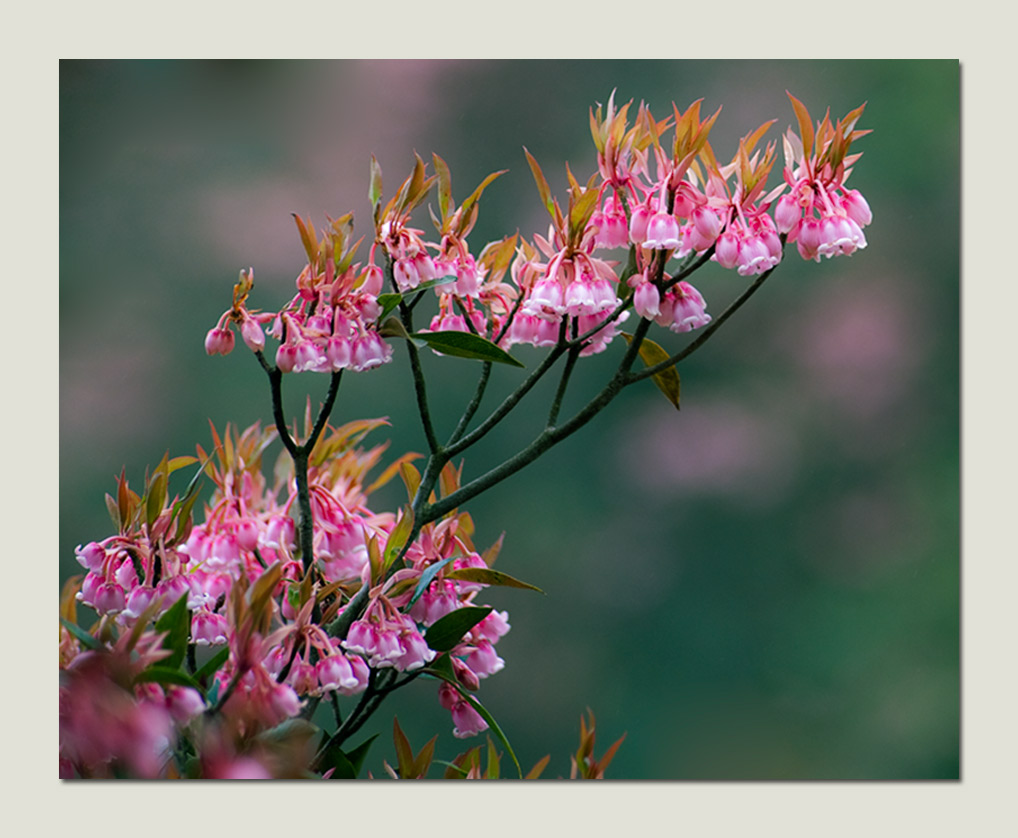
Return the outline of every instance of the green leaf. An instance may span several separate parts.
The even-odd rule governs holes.
[[[105,499],[107,509],[114,527],[119,529],[120,525],[120,517],[116,502],[110,494],[106,492]]]
[[[171,608],[164,613],[157,621],[155,625],[156,632],[167,632],[166,636],[163,640],[162,648],[172,651],[170,655],[161,661],[161,666],[169,668],[178,668],[185,657],[190,628],[190,621],[187,609],[187,597],[182,595]]]
[[[450,572],[445,575],[447,579],[473,582],[483,584],[526,589],[544,593],[540,588],[516,579],[508,574],[490,568],[472,567],[465,567]]]
[[[393,727],[393,735],[395,748],[397,757],[397,767],[402,778],[408,778],[412,777],[411,770],[413,768],[414,756],[412,748],[405,734],[399,725],[398,718],[394,716]]]
[[[524,152],[536,183],[541,199],[549,213],[555,218],[554,207],[550,188],[540,166],[528,150],[524,147]]]
[[[321,731],[316,725],[304,719],[298,717],[287,719],[274,727],[257,734],[257,740],[268,744],[291,745],[309,741]]]
[[[379,734],[375,734],[350,752],[344,752],[336,745],[329,747],[322,759],[323,773],[330,768],[336,768],[330,779],[356,779],[361,770],[369,749]]]
[[[375,739],[377,738],[378,734],[375,734],[347,754],[348,757],[356,772],[359,773],[366,758],[368,752]]]
[[[489,735],[487,739],[488,752],[487,767],[485,774],[488,779],[498,779],[499,775],[499,757]]]
[[[441,561],[431,565],[422,573],[411,600],[407,604],[407,608],[411,607],[420,597],[428,587],[442,568],[454,560],[457,557],[450,557]]]
[[[80,642],[89,649],[96,651],[103,649],[103,645],[101,642],[79,626],[72,622],[60,617],[60,623]]]
[[[391,316],[381,323],[378,329],[379,336],[384,338],[391,337],[401,338],[405,340],[410,340],[417,346],[421,348],[424,344],[420,341],[413,340],[401,321],[398,317]]]
[[[370,170],[369,201],[373,210],[377,215],[377,209],[382,196],[382,175],[381,168],[373,154],[371,158]]]
[[[357,779],[357,771],[345,753],[339,748],[334,746],[328,750],[322,760],[321,764],[323,769],[322,773],[327,772],[330,768],[334,770],[329,779],[337,780],[340,779]]]
[[[187,523],[198,496],[198,488],[200,479],[213,455],[209,455],[199,468],[189,483],[182,498],[174,502],[171,515],[171,521],[176,518],[177,524],[174,540],[179,542],[187,528]]]
[[[192,464],[198,462],[198,458],[190,455],[183,455],[168,460],[165,471],[167,475],[171,474],[181,468]]]
[[[448,216],[451,203],[451,176],[449,168],[445,161],[433,152],[433,166],[436,172],[438,179],[438,197],[439,207],[443,223]]]
[[[428,628],[425,634],[425,641],[429,647],[437,652],[445,652],[450,650],[460,643],[464,635],[492,611],[492,607],[464,606],[442,617]]]
[[[224,647],[195,672],[194,678],[200,682],[205,682],[228,660],[230,651],[228,647]]]
[[[281,561],[277,561],[263,572],[247,592],[247,598],[251,614],[257,623],[271,598],[275,587],[282,575],[283,566]]]
[[[814,137],[814,132],[811,118],[805,105],[799,100],[786,90],[786,93],[791,101],[799,126],[805,156],[809,158],[812,152]]]
[[[584,231],[591,215],[596,207],[599,196],[598,189],[588,189],[576,198],[570,211],[569,224],[571,236],[578,237]]]
[[[298,227],[303,246],[304,246],[310,264],[315,264],[318,251],[318,244],[316,235],[313,224],[309,221],[306,225],[300,216],[295,213],[291,213]]]
[[[416,294],[420,292],[453,283],[458,279],[454,273],[440,277],[420,283],[416,288],[405,293],[386,293],[378,295],[377,301],[382,308],[381,312],[375,322],[382,323],[408,294]]]
[[[652,376],[654,382],[669,401],[674,405],[676,409],[680,409],[680,380],[677,368],[673,365]],[[640,345],[639,353],[643,361],[649,367],[666,360],[670,357],[666,350],[651,340],[644,338]],[[628,343],[632,343],[632,336],[625,333],[621,333]]]
[[[410,462],[404,462],[399,466],[400,475],[406,487],[410,502],[412,503],[420,486],[421,476],[418,470]]]
[[[457,331],[439,331],[435,332],[415,332],[408,336],[416,342],[422,341],[432,349],[446,355],[507,364],[513,366],[523,368],[523,364],[489,340],[470,333]]]
[[[157,473],[150,482],[146,502],[146,523],[150,528],[162,510],[166,500],[167,492],[167,479],[165,473]]]
[[[398,305],[404,295],[397,293],[385,293],[379,295],[376,299],[379,304],[382,308],[381,312],[377,320],[380,322],[384,321]]]
[[[156,664],[149,667],[137,675],[134,680],[135,684],[151,682],[189,687],[202,692],[201,686],[190,676],[176,668]]]
[[[422,282],[413,289],[413,293],[431,289],[453,283],[457,280],[457,276],[453,273]]]
[[[423,670],[424,673],[443,680],[456,680],[449,653],[442,653],[431,662],[427,668]]]
[[[386,544],[385,559],[382,571],[387,571],[401,551],[412,533],[414,525],[414,515],[412,506],[408,505],[403,508],[403,513],[396,523],[387,540]]]

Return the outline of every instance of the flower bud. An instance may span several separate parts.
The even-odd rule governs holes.
[[[715,257],[718,263],[723,267],[727,269],[731,269],[735,267],[738,262],[739,256],[739,238],[732,231],[726,231],[717,239],[715,253]]]
[[[265,345],[265,335],[259,323],[252,318],[248,317],[242,322],[240,330],[242,338],[246,346],[253,352],[261,351]]]
[[[84,546],[78,545],[75,549],[76,559],[82,566],[88,570],[96,572],[100,571],[106,558],[106,553],[104,548],[98,543],[93,541]]]
[[[695,228],[702,238],[712,243],[717,237],[720,231],[721,222],[716,212],[707,207],[697,207],[693,212],[691,217]],[[698,250],[702,249],[693,247]]]
[[[208,355],[220,354],[225,355],[232,351],[235,341],[233,333],[229,328],[224,328],[215,327],[208,332],[205,341],[205,349]]]
[[[382,292],[384,276],[381,268],[373,264],[369,264],[365,270],[363,282],[359,289],[364,293],[376,297]]]
[[[275,361],[276,365],[281,372],[286,373],[290,372],[295,368],[297,359],[297,352],[296,347],[291,344],[281,344],[277,350]]]
[[[787,234],[793,230],[800,221],[802,214],[801,209],[798,204],[791,195],[783,195],[778,201],[775,207],[774,218],[778,232]]]
[[[678,222],[674,216],[664,211],[657,211],[650,219],[648,224],[645,244],[648,248],[672,250],[677,249],[680,243],[680,232]]]
[[[480,681],[478,675],[465,663],[458,658],[452,657],[453,670],[457,680],[468,690],[476,691],[480,685]]]
[[[648,231],[648,227],[651,215],[649,208],[645,205],[640,205],[635,208],[632,213],[630,222],[629,233],[630,240],[635,244],[642,244],[646,242]]]
[[[867,201],[858,190],[850,190],[845,193],[842,204],[849,218],[853,220],[860,227],[864,227],[871,223],[872,219],[872,213]]]
[[[652,319],[656,317],[660,314],[660,293],[657,287],[651,282],[643,282],[635,288],[633,300],[635,309],[640,316],[647,319]]]

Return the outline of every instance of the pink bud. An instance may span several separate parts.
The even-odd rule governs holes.
[[[273,690],[271,696],[271,704],[274,710],[285,718],[289,718],[295,716],[300,712],[301,704],[299,697],[293,689],[287,685],[283,684],[277,684]]]
[[[787,234],[793,230],[800,221],[802,216],[801,209],[798,204],[791,195],[784,195],[779,199],[775,208],[774,219],[778,232]]]
[[[366,661],[361,656],[348,656],[352,674],[356,681],[356,685],[348,687],[342,685],[338,691],[344,695],[350,696],[364,691],[367,687],[370,675],[370,671]]]
[[[277,351],[275,361],[278,368],[281,372],[286,373],[290,372],[295,368],[297,359],[297,352],[296,347],[291,344],[281,344]]]
[[[451,711],[453,721],[455,726],[453,732],[455,738],[464,738],[475,735],[487,729],[488,725],[472,706],[467,701],[461,701]]]
[[[103,547],[98,543],[93,541],[83,547],[80,545],[75,548],[76,559],[82,566],[91,571],[100,571],[106,558],[106,553]]]
[[[364,371],[375,367],[387,362],[391,359],[392,351],[391,347],[383,341],[376,332],[368,332],[355,340],[351,348],[351,368],[355,371]]]
[[[397,286],[400,291],[404,291],[415,288],[420,284],[420,279],[415,265],[413,261],[409,259],[399,259],[394,263],[393,273]]]
[[[77,600],[90,607],[94,607],[96,594],[100,585],[104,584],[105,580],[101,573],[93,572],[89,572],[85,576],[80,590],[76,596]]]
[[[125,608],[123,613],[128,617],[133,618],[139,617],[146,608],[151,604],[155,597],[156,593],[155,588],[143,586],[138,586],[133,589],[127,599]]]
[[[317,676],[323,690],[327,691],[342,688],[350,689],[358,686],[358,679],[354,674],[349,660],[342,653],[321,658],[317,665]]]
[[[377,297],[381,293],[383,286],[383,272],[378,266],[371,264],[367,266],[364,275],[364,279],[360,289],[364,293]]]
[[[780,261],[783,250],[781,240],[776,230],[767,230],[761,237],[770,256]]]
[[[867,201],[858,190],[851,190],[845,193],[843,200],[843,206],[848,215],[860,227],[864,227],[871,223],[872,219],[872,213]]]
[[[649,208],[645,205],[640,205],[633,210],[631,217],[629,231],[629,237],[634,244],[642,244],[646,241],[648,232],[648,227],[651,215]]]
[[[235,526],[235,535],[239,546],[245,550],[250,551],[256,548],[258,543],[259,531],[258,525],[254,520],[247,518],[239,521]]]
[[[204,710],[206,705],[196,689],[171,685],[167,687],[166,692],[167,707],[174,720],[179,724],[185,724]]]
[[[299,372],[316,369],[322,356],[317,345],[310,340],[304,340],[299,343],[296,348],[296,357],[294,369]]]
[[[294,520],[286,515],[273,515],[269,521],[263,539],[264,545],[277,549],[284,545],[290,549],[296,546],[295,536],[296,528]]]
[[[473,629],[475,636],[479,635],[494,643],[501,637],[508,633],[511,627],[508,621],[508,615],[507,611],[492,611]]]
[[[240,329],[242,338],[246,346],[253,352],[261,351],[265,345],[265,335],[259,323],[252,318],[248,317],[242,323]]]
[[[311,334],[325,334],[331,332],[331,316],[328,314],[319,313],[308,317],[304,327],[306,331]],[[331,309],[328,310],[331,314]]]
[[[298,695],[314,694],[319,688],[319,681],[316,667],[308,662],[298,658],[294,663],[287,679]]]
[[[220,354],[225,355],[233,350],[235,339],[232,330],[215,327],[208,332],[205,341],[205,349],[208,355]]]
[[[645,244],[648,248],[673,250],[678,248],[680,243],[680,233],[678,221],[674,216],[664,211],[658,211],[652,216],[648,224]]]
[[[480,276],[477,271],[472,258],[465,264],[461,262],[456,269],[457,280],[453,287],[457,295],[464,297],[478,297],[480,290]]]
[[[683,218],[689,218],[695,210],[696,205],[692,198],[683,190],[676,193],[673,208],[673,214],[678,217]]]
[[[95,591],[94,608],[101,613],[115,613],[123,610],[126,604],[124,590],[119,584],[108,582],[99,585]]]
[[[811,217],[800,220],[796,241],[800,254],[805,259],[814,259],[819,262],[818,250],[821,243],[821,227],[818,219]]]
[[[720,231],[721,220],[714,211],[707,207],[697,207],[693,212],[691,217],[696,230],[703,239],[713,242],[717,237]],[[693,248],[698,250],[701,248]]]
[[[474,649],[467,657],[466,665],[480,677],[486,677],[496,673],[504,667],[505,663],[495,651],[493,646],[487,639],[478,642]]]
[[[480,687],[480,682],[477,674],[459,658],[451,657],[454,673],[458,681],[468,690],[476,690]]]
[[[434,279],[436,275],[435,267],[432,258],[425,251],[420,251],[417,255],[413,257],[413,264],[418,276],[420,283]]]
[[[194,613],[191,624],[191,642],[197,645],[212,645],[223,644],[227,642],[228,624],[223,616],[204,610],[200,610]]]
[[[651,282],[643,282],[636,287],[633,300],[635,309],[640,316],[647,319],[652,319],[656,317],[660,314],[660,293],[657,287]]]
[[[114,573],[115,582],[125,589],[133,589],[138,583],[138,577],[133,563],[129,557],[125,557],[121,562],[119,566]]]
[[[739,239],[733,232],[727,231],[718,238],[716,245],[715,254],[717,262],[723,267],[727,269],[733,269],[738,262],[739,252]]]
[[[191,589],[187,577],[183,575],[179,575],[163,579],[158,585],[156,589],[158,596],[162,597],[161,612],[165,612],[183,596],[190,593]]]

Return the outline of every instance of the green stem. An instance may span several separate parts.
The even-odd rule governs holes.
[[[419,353],[415,344],[410,340],[405,340],[414,384],[418,410],[425,435],[430,451],[435,452],[441,448],[436,436],[429,408],[425,381],[420,363]],[[401,300],[399,304],[401,319],[405,329],[409,333],[413,332],[412,314],[409,307]]]
[[[549,411],[546,427],[551,428],[555,425],[570,378],[581,349],[580,345],[576,344],[570,348],[558,387]]]
[[[776,268],[775,266],[759,276],[725,311],[700,331],[696,339],[682,349],[663,361],[628,375],[626,381],[627,385],[646,379],[667,369],[692,354],[705,344],[716,332],[726,320],[730,317],[753,295]]]
[[[497,484],[532,462],[548,450],[583,426],[612,401],[627,384],[627,376],[651,322],[644,319],[637,327],[632,340],[616,372],[604,388],[583,408],[569,420],[563,424],[547,428],[527,446],[499,465],[442,499],[423,507],[415,520],[422,525],[439,519],[468,500]]]
[[[452,458],[476,443],[495,427],[541,379],[567,349],[566,344],[561,343],[552,349],[549,353],[527,378],[478,427],[452,444],[445,448],[444,452],[447,458]]]

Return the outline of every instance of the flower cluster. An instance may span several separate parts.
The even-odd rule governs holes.
[[[352,213],[330,222],[322,233],[295,215],[307,262],[296,278],[296,294],[277,312],[248,308],[254,269],[241,270],[231,304],[204,340],[209,355],[232,352],[236,328],[269,377],[275,428],[212,432],[213,452],[161,460],[139,496],[121,473],[115,496],[106,497],[116,533],[75,550],[85,574],[69,582],[61,601],[61,776],[356,776],[368,744],[342,750],[387,694],[422,676],[438,680],[438,701],[451,715],[455,738],[487,731],[491,717],[472,693],[506,665],[496,646],[509,630],[508,614],[481,602],[489,586],[534,588],[493,567],[502,539],[482,554],[473,545],[474,523],[462,504],[511,475],[583,425],[625,387],[650,377],[676,407],[680,389],[675,364],[700,347],[781,262],[787,241],[808,261],[863,249],[872,213],[859,191],[846,188],[862,106],[839,121],[812,122],[804,105],[790,96],[800,132],[784,135],[784,181],[767,191],[778,144],[760,145],[771,121],[744,136],[732,161],[720,164],[708,138],[721,109],[703,119],[699,101],[658,121],[642,103],[629,123],[631,103],[616,109],[613,96],[589,115],[598,169],[583,183],[568,169],[567,200],[556,199],[536,158],[523,150],[550,222],[545,233],[509,235],[472,251],[469,241],[483,193],[504,171],[487,176],[459,206],[453,201],[450,168],[435,154],[430,175],[422,158],[384,205],[381,168],[372,158],[369,192],[374,230],[365,264],[357,261]],[[421,455],[405,453],[368,482],[386,447],[361,448],[363,437],[386,419],[329,425],[343,371],[369,370],[392,360],[391,338],[406,341],[417,403],[429,452],[421,472],[412,464]],[[567,357],[545,427],[528,446],[465,485],[452,461],[501,422],[563,355]],[[445,444],[438,438],[417,349],[424,345],[437,353],[485,361],[475,393]],[[653,324],[680,334],[712,324],[705,297],[688,278],[710,262],[755,280],[712,326],[674,356],[646,337]],[[569,421],[557,421],[576,358],[606,352],[634,311],[636,324],[610,382]],[[471,428],[495,362],[524,366],[507,351],[520,343],[549,350],[545,358],[487,418]],[[329,394],[314,420],[309,399],[302,434],[286,425],[281,377],[298,372],[330,373]],[[435,740],[415,756],[396,723],[398,777],[425,776]],[[592,715],[572,773],[600,777],[618,744],[595,762]],[[409,498],[399,512],[378,511],[370,495],[399,474]],[[478,747],[448,763],[455,776],[494,776],[498,762],[489,745],[488,766],[481,772]],[[309,752],[305,734],[320,703],[332,706],[336,727]],[[414,225],[413,214],[434,190],[433,235]],[[168,496],[171,475],[194,464],[199,470],[182,495]],[[74,621],[78,604],[93,609],[100,619],[89,633]],[[414,329],[415,308],[425,299],[438,304],[424,328]],[[277,437],[284,449],[267,479],[262,457]],[[214,484],[210,499],[197,507],[202,475]],[[277,341],[272,363],[265,358],[266,337]],[[638,353],[647,367],[632,368]]]
[[[362,694],[375,670],[418,671],[437,658],[425,631],[459,608],[475,605],[487,565],[466,534],[473,526],[465,512],[426,527],[408,547],[406,567],[380,583],[378,562],[391,547],[396,515],[371,511],[367,496],[416,455],[406,455],[368,488],[364,481],[385,447],[363,450],[353,444],[381,421],[351,423],[323,438],[315,451],[310,476],[315,572],[322,582],[311,586],[302,566],[296,523],[291,515],[298,488],[280,463],[273,486],[262,475],[262,454],[277,434],[254,425],[241,433],[212,431],[215,447],[211,458],[199,445],[197,457],[164,458],[140,498],[121,476],[114,508],[119,533],[76,548],[76,557],[86,572],[69,596],[101,616],[101,631],[120,641],[147,630],[153,654],[133,660],[132,677],[122,678],[107,706],[126,719],[139,719],[123,728],[132,748],[121,747],[118,739],[91,741],[107,725],[92,718],[93,692],[111,689],[102,684],[106,659],[84,648],[63,627],[61,663],[75,689],[62,692],[62,761],[90,774],[119,759],[140,776],[155,776],[164,769],[175,738],[173,723],[186,724],[206,710],[206,696],[220,696],[219,715],[248,737],[298,715],[309,697]],[[203,690],[133,679],[165,655],[148,624],[166,619],[175,605],[182,617],[188,645],[229,650]],[[448,649],[453,677],[471,691],[505,664],[492,647],[509,629],[507,613],[488,610]],[[168,499],[165,489],[170,473],[201,461],[216,487],[199,524],[187,523],[195,494]],[[327,626],[350,606],[343,594],[364,585],[372,588],[366,609],[350,626],[345,638],[332,637]],[[457,735],[476,734],[488,726],[474,711],[458,709],[453,714]]]
[[[367,266],[353,265],[352,215],[333,222],[319,242],[311,223],[296,219],[310,260],[297,279],[298,294],[278,313],[250,312],[245,305],[253,271],[242,272],[232,305],[206,337],[206,351],[225,355],[235,344],[230,324],[237,324],[248,347],[259,353],[264,346],[263,323],[279,342],[275,363],[282,372],[366,370],[392,359],[381,316],[392,309],[378,304],[386,275],[395,299],[431,288],[438,297],[438,309],[425,332],[468,332],[507,349],[519,343],[543,348],[578,340],[582,356],[604,352],[628,317],[629,295],[637,314],[677,333],[702,327],[711,321],[703,295],[685,280],[691,259],[706,258],[743,276],[759,276],[780,263],[785,240],[795,242],[804,259],[851,253],[867,245],[862,230],[873,218],[864,197],[843,185],[858,155],[848,155],[851,142],[868,132],[854,129],[863,106],[832,125],[828,115],[814,128],[804,105],[790,94],[801,136],[789,130],[783,139],[786,162],[783,184],[765,192],[776,155],[776,143],[757,148],[773,119],[744,137],[731,163],[719,164],[708,138],[721,109],[703,119],[699,101],[659,121],[642,102],[632,126],[627,119],[632,102],[616,109],[613,96],[589,115],[599,170],[583,185],[569,172],[568,203],[563,211],[537,162],[525,153],[551,221],[546,235],[535,234],[530,242],[515,235],[486,245],[475,258],[467,243],[485,187],[505,172],[490,174],[458,208],[453,200],[448,165],[434,154],[435,175],[427,176],[422,159],[383,208],[380,166],[372,159],[371,195],[376,233]],[[411,225],[411,215],[437,182],[438,214],[432,213],[437,236]],[[594,251],[629,248],[628,263],[599,258]],[[685,260],[674,273],[665,272],[671,258]]]
[[[791,190],[776,203],[775,218],[777,229],[795,243],[802,258],[820,261],[820,256],[850,255],[867,244],[863,230],[872,220],[872,213],[866,200],[858,190],[845,188],[845,182],[859,154],[848,155],[852,141],[870,132],[854,128],[865,106],[852,110],[845,118],[832,124],[829,114],[813,129],[808,112],[802,103],[791,96],[799,122],[801,137],[789,130],[784,139],[785,166],[784,179]]]
[[[265,345],[265,333],[279,341],[274,363],[281,372],[336,372],[341,370],[364,371],[391,361],[392,350],[379,334],[376,321],[381,311],[377,298],[383,287],[383,274],[374,264],[364,268],[352,263],[357,243],[351,244],[353,230],[351,214],[331,223],[319,241],[312,223],[295,216],[309,259],[308,263],[296,279],[297,293],[279,312],[250,311],[245,303],[253,285],[253,268],[242,272],[234,290],[234,303],[206,335],[205,347],[208,354],[229,354],[235,342],[230,325],[238,325],[245,344],[254,352],[261,353]]]

